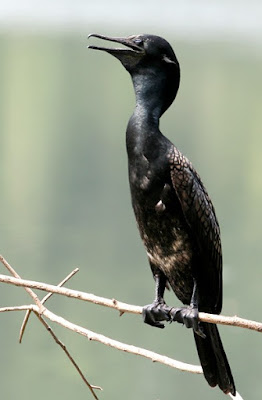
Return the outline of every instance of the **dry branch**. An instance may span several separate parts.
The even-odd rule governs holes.
[[[112,299],[105,298],[97,296],[96,295],[66,288],[35,281],[20,279],[0,274],[0,282],[28,288],[32,288],[54,293],[61,295],[78,299],[118,310],[121,314],[127,313],[142,314],[142,307],[128,304]],[[199,315],[199,319],[204,322],[226,325],[230,325],[257,331],[258,332],[262,332],[262,323],[255,321],[245,319],[235,316],[226,316],[211,314],[200,312]]]
[[[25,330],[26,326],[30,316],[31,310],[27,310],[23,321],[20,330],[19,339],[19,343],[21,343]],[[80,269],[76,268],[65,278],[56,286],[60,287],[63,286],[68,280],[76,274],[79,270]],[[53,294],[54,293],[50,292],[41,300],[41,304],[43,305]]]
[[[95,399],[99,400],[93,390],[102,388],[90,385],[86,379],[64,344],[59,340],[52,329],[43,318],[43,316],[62,326],[86,337],[90,340],[94,340],[117,349],[151,359],[154,362],[158,362],[180,370],[200,374],[202,373],[202,368],[195,365],[190,365],[150,351],[131,345],[125,344],[89,330],[78,325],[72,323],[48,310],[43,304],[53,293],[75,298],[115,309],[119,311],[121,316],[124,312],[138,314],[142,314],[142,307],[135,306],[120,302],[114,299],[109,299],[82,292],[61,287],[76,271],[74,271],[57,286],[46,284],[45,283],[22,279],[0,254],[0,262],[13,274],[14,278],[4,275],[0,275],[0,282],[6,283],[18,286],[24,287],[36,304],[12,307],[6,307],[0,308],[0,312],[19,311],[27,311],[26,317],[23,324],[25,328],[31,311],[33,311],[41,322],[50,333],[55,341],[64,351],[92,393]],[[261,333],[262,329],[262,323],[243,319],[236,316],[232,317],[221,316],[199,312],[199,319],[204,322],[229,325],[255,330]],[[50,292],[40,301],[38,297],[32,290],[32,288]],[[235,397],[229,394],[231,398],[242,400],[238,392]]]
[[[52,293],[45,296],[41,302],[36,294],[29,288],[25,286],[25,289],[34,301],[36,304],[37,310],[35,310],[33,305],[30,305],[28,309],[27,308],[27,313],[22,325],[20,332],[20,338],[22,338],[23,332],[29,318],[31,311],[34,311],[42,324],[44,325],[55,341],[62,349],[65,353],[81,377],[84,382],[87,386],[91,392],[95,400],[99,400],[95,393],[94,389],[101,389],[100,387],[91,385],[87,380],[78,365],[73,358],[65,346],[58,338],[55,334],[53,330],[49,327],[43,318],[42,315],[45,309],[43,305],[44,301],[46,301],[52,294]],[[0,256],[0,261],[8,270],[12,275],[16,277],[15,279],[21,279],[17,273],[5,259],[1,254]],[[73,276],[79,269],[76,269],[64,279],[61,283],[61,285]],[[9,306],[9,310],[6,307],[5,311],[12,311]],[[3,309],[0,310],[3,311]]]
[[[202,374],[202,368],[198,366],[185,363],[181,362],[148,350],[131,345],[123,343],[94,332],[83,327],[70,322],[62,317],[57,315],[46,308],[41,313],[37,305],[27,305],[29,306],[15,307],[10,307],[0,308],[0,312],[9,311],[23,311],[27,308],[33,311],[39,315],[44,316],[50,320],[74,332],[86,337],[90,340],[99,342],[103,344],[117,349],[126,352],[144,357],[149,359],[154,362],[158,362],[168,366],[174,368],[184,371],[198,374]]]
[[[92,393],[94,398],[98,400],[98,398],[93,389],[97,389],[102,390],[101,387],[95,386],[90,384],[85,377],[78,365],[75,361],[66,347],[60,340],[56,335],[52,329],[46,322],[39,313],[39,309],[38,312],[34,311],[37,316],[39,320],[50,333],[53,338],[55,341],[62,349],[66,354],[70,361],[76,369],[79,374]]]

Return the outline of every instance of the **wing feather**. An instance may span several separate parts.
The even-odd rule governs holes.
[[[220,235],[220,230],[213,205],[205,188],[199,176],[189,160],[173,145],[169,154],[169,158],[171,171],[171,180],[181,205],[184,216],[197,246],[199,257],[199,263],[202,265],[197,265],[197,274],[199,278],[199,285],[202,291],[203,303],[204,308],[208,309],[211,308],[211,312],[220,313],[222,306],[222,255]]]

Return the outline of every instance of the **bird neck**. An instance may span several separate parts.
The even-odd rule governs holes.
[[[161,135],[159,128],[159,121],[161,116],[172,103],[176,95],[179,84],[179,74],[174,73],[174,70],[168,71],[162,71],[158,69],[147,69],[146,73],[131,73],[134,88],[136,97],[136,106],[134,112],[129,121],[127,132],[127,145],[129,150],[134,149],[142,151],[150,142],[152,146],[155,139]]]
[[[144,151],[155,139],[160,133],[159,128],[159,120],[160,116],[159,105],[151,101],[143,101],[137,97],[136,106],[127,126],[127,147],[129,156],[134,152],[134,154],[143,153]]]
[[[166,108],[164,107],[165,101],[165,90],[166,82],[165,76],[158,75],[153,71],[148,72],[150,73],[144,74],[136,74],[132,75],[132,79],[136,97],[136,106],[135,113],[137,112],[140,118],[152,119],[158,126],[159,120]]]

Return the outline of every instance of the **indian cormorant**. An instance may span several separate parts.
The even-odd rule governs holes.
[[[143,318],[146,323],[161,328],[165,327],[160,321],[178,321],[193,329],[197,350],[206,380],[213,387],[218,385],[224,393],[236,394],[234,382],[228,361],[216,325],[199,322],[198,311],[220,314],[222,306],[222,259],[220,231],[213,205],[198,174],[190,162],[159,130],[159,119],[175,99],[180,81],[180,67],[174,51],[168,42],[162,38],[154,35],[142,34],[122,38],[91,34],[90,36],[118,43],[126,47],[111,48],[88,46],[93,49],[105,51],[117,58],[131,75],[136,96],[136,106],[127,126],[126,143],[128,156],[129,178],[132,203],[139,231],[147,252],[149,262],[156,284],[156,296],[153,304],[143,307]],[[168,307],[163,298],[165,289],[170,286],[185,307],[177,308]]]

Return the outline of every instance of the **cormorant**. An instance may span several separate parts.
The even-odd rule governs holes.
[[[235,395],[236,391],[230,367],[216,325],[202,322],[198,318],[198,311],[220,314],[222,306],[222,259],[220,231],[214,208],[206,190],[198,174],[188,159],[159,131],[159,119],[175,99],[180,84],[180,67],[173,49],[165,39],[154,35],[142,34],[122,38],[91,34],[90,36],[118,43],[126,47],[108,48],[89,45],[91,49],[102,50],[116,57],[131,75],[136,97],[136,107],[127,125],[126,140],[130,185],[132,204],[140,234],[146,249],[151,268],[156,284],[156,296],[152,304],[143,308],[144,322],[156,327],[163,328],[161,321],[178,321],[193,329],[197,350],[206,380],[213,387],[218,385],[224,393]],[[163,298],[165,289],[170,285],[176,295],[186,306],[179,308],[168,307]]]

